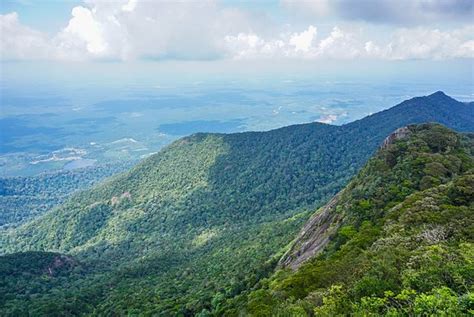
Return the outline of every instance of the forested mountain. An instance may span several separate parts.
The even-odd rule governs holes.
[[[0,177],[0,227],[16,226],[42,214],[63,202],[69,196],[75,191],[82,190],[89,188],[108,177],[114,174],[124,171],[131,166],[131,163],[123,163],[84,168],[68,171],[61,171],[41,174],[36,176],[24,177]]]
[[[0,257],[0,315],[21,316],[61,316],[74,315],[77,309],[75,301],[69,299],[69,303],[62,300],[62,288],[69,289],[71,279],[77,279],[88,271],[86,268],[81,266],[73,257],[50,252],[25,252],[6,255]],[[42,294],[46,293],[53,288],[59,290],[51,297],[43,299]],[[35,308],[25,304],[29,302],[34,297],[37,304]],[[83,305],[86,301],[82,301]]]
[[[169,315],[191,315],[220,310],[228,298],[233,298],[272,272],[282,253],[314,209],[340,190],[378,148],[386,136],[399,127],[414,123],[436,121],[461,131],[474,131],[473,107],[456,101],[440,92],[429,96],[412,99],[388,110],[343,126],[334,126],[316,123],[292,126],[267,132],[251,132],[235,134],[198,134],[178,140],[155,155],[145,160],[128,172],[90,190],[76,194],[61,206],[19,227],[0,231],[0,252],[51,251],[72,255],[88,272],[72,275],[66,285],[61,280],[40,292],[30,291],[18,295],[8,294],[5,305],[10,315],[19,306],[28,311],[44,312],[50,311],[46,303],[53,301],[58,312],[71,311],[101,315],[117,315],[141,313]],[[459,151],[467,151],[460,144]]]
[[[393,137],[344,189],[330,202],[312,216],[286,254],[281,258],[279,270],[270,278],[261,280],[254,289],[231,300],[214,311],[218,315],[236,316],[240,314],[260,316],[338,316],[350,313],[361,316],[470,316],[474,308],[474,135],[462,136],[440,125],[424,124],[405,128]]]

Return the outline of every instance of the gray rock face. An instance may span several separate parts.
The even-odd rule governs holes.
[[[383,149],[385,148],[397,140],[402,139],[408,137],[411,133],[410,129],[406,126],[404,127],[399,128],[392,133],[386,138],[385,139],[381,147]]]
[[[331,238],[337,231],[341,223],[342,215],[336,212],[336,206],[339,200],[340,193],[332,198],[325,206],[321,208],[310,218],[301,231],[290,249],[283,256],[279,262],[279,267],[287,267],[295,270],[299,268],[304,262],[320,253],[329,242]]]
[[[309,219],[288,251],[283,256],[280,260],[278,265],[283,268],[290,268],[294,270],[298,269],[303,263],[322,252],[331,239],[336,233],[342,223],[343,217],[343,213],[337,212],[336,207],[343,192],[343,190],[330,200],[325,206],[321,208]],[[397,129],[385,139],[381,147],[382,149],[387,147],[397,140],[407,138],[412,132],[408,126]]]

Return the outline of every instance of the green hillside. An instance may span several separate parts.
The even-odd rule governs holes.
[[[36,176],[22,177],[0,177],[0,227],[6,227],[17,226],[39,216],[65,201],[72,193],[89,188],[110,176],[117,173],[122,172],[130,168],[131,163],[127,163],[115,164],[84,168],[70,171],[61,171],[41,174]]]
[[[297,248],[291,249],[282,259],[283,266],[270,278],[262,280],[255,289],[231,300],[216,310],[217,315],[236,316],[240,314],[249,314],[253,316],[334,316],[352,313],[359,316],[424,316],[428,315],[445,316],[468,316],[474,312],[474,135],[462,136],[442,126],[426,125],[410,126],[405,137],[393,141],[377,153],[343,191],[337,197],[335,203],[316,212],[312,220],[327,212],[335,216],[324,215],[325,219],[330,219],[330,223],[311,221],[294,243]],[[325,247],[301,264],[293,265],[309,245],[319,241],[325,232],[329,232],[330,238]],[[306,234],[323,227],[323,232],[316,236]]]
[[[48,300],[55,302],[59,312],[66,311],[71,300],[80,308],[76,313],[91,313],[101,315],[120,315],[142,313],[169,315],[191,315],[219,309],[226,299],[233,298],[253,286],[262,278],[270,275],[287,246],[313,211],[337,192],[351,179],[380,145],[386,136],[397,128],[414,122],[437,121],[464,131],[473,131],[472,107],[454,100],[441,93],[413,99],[386,111],[341,127],[315,123],[293,126],[271,131],[234,134],[197,134],[177,141],[124,174],[94,188],[77,194],[59,207],[19,227],[0,231],[0,252],[51,251],[72,255],[88,269],[87,273],[71,276],[69,283],[74,287],[53,286],[41,293],[41,300],[31,294],[14,303],[41,312]]]
[[[77,260],[72,257],[50,252],[25,252],[6,255],[0,257],[0,315],[23,316],[58,316],[73,315],[75,311],[80,311],[86,300],[85,294],[81,294],[82,302],[80,306],[77,306],[78,300],[64,299],[63,293],[62,289],[68,289],[74,287],[70,284],[71,279],[78,279],[87,272],[87,268],[83,267]],[[52,289],[57,289],[54,293],[54,299],[47,293]],[[28,303],[33,300],[38,304],[34,307],[30,306]]]

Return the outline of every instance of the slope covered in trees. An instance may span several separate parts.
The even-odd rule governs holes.
[[[272,272],[284,248],[293,238],[312,210],[340,190],[374,152],[386,136],[398,127],[417,122],[437,121],[464,131],[474,131],[472,107],[454,100],[441,93],[413,99],[386,111],[340,127],[316,123],[293,126],[267,132],[254,132],[235,134],[197,134],[177,141],[114,180],[77,194],[62,205],[41,217],[19,227],[0,231],[0,252],[7,253],[35,250],[60,252],[72,255],[90,269],[87,274],[71,277],[72,288],[63,289],[59,286],[47,290],[43,297],[53,300],[59,291],[62,297],[76,302],[88,298],[78,313],[92,313],[106,315],[132,314],[137,312],[191,315],[218,309],[225,299],[234,297]],[[30,298],[27,303],[31,309],[40,309],[45,302]]]
[[[61,289],[67,289],[74,286],[70,284],[71,279],[76,279],[86,272],[86,268],[81,265],[77,260],[72,257],[50,252],[26,252],[6,255],[0,257],[0,314],[3,316],[7,315],[16,316],[57,316],[74,315],[76,311],[80,311],[82,308],[76,305],[81,302],[69,299],[65,300]],[[54,293],[54,297],[48,296],[48,292],[52,289],[59,290]],[[28,304],[33,300],[40,304],[33,307]],[[85,297],[87,294],[77,294],[81,297]],[[85,301],[81,303],[83,305]]]
[[[474,290],[474,135],[463,136],[439,125],[426,124],[409,127],[403,137],[384,146],[327,208],[322,208],[313,216],[312,220],[324,213],[328,222],[309,221],[290,250],[281,260],[282,267],[270,278],[262,280],[254,290],[234,298],[216,310],[217,315],[228,315],[249,314],[259,316],[290,315],[301,316],[337,316],[351,313],[362,316],[427,315],[466,316],[472,313]],[[326,245],[301,265],[297,258],[305,252],[305,248],[318,240],[327,233],[329,240]],[[317,237],[306,233],[322,228]]]
[[[74,191],[83,190],[89,188],[110,176],[123,171],[130,167],[130,163],[121,164],[107,165],[79,169],[70,171],[63,171],[41,174],[37,176],[23,177],[4,177],[0,178],[0,227],[16,226],[42,214],[65,201]]]

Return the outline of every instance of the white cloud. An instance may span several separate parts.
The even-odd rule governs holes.
[[[314,42],[317,32],[317,28],[311,25],[306,29],[299,33],[280,33],[274,38],[265,39],[254,33],[240,33],[237,35],[227,35],[224,39],[225,44],[224,48],[227,52],[227,56],[235,59],[252,58],[280,58],[309,57],[314,49]]]
[[[42,33],[22,25],[19,20],[17,12],[13,12],[5,15],[0,15],[0,37],[1,35],[0,55],[2,60],[21,59],[37,59],[48,58],[50,54],[51,48],[48,43],[47,37]]]
[[[360,48],[361,42],[355,38],[355,34],[349,32],[345,32],[338,27],[334,27],[329,36],[324,39],[319,43],[317,52],[318,56],[337,59],[349,59],[357,57],[360,53],[361,49]]]
[[[358,58],[392,60],[425,59],[441,60],[455,58],[474,58],[474,39],[473,41],[474,27],[468,27],[449,32],[424,28],[402,29],[395,30],[387,42],[378,42],[374,40],[366,40],[363,34],[358,30],[344,30],[335,26],[328,35],[316,41],[316,28],[310,25],[307,30],[290,35],[282,33],[275,39],[264,39],[255,34],[246,34],[242,33],[237,36],[226,36],[227,48],[231,57],[238,58],[266,58],[270,57],[287,58],[322,59],[353,59]]]
[[[381,53],[381,48],[372,41],[367,41],[364,45],[365,53],[369,55],[370,56],[381,56],[382,52]]]
[[[308,52],[312,46],[314,38],[315,38],[317,34],[317,30],[315,26],[310,25],[307,30],[304,31],[300,33],[296,33],[291,36],[289,40],[289,44],[295,47],[296,52],[300,51],[304,52]]]
[[[316,27],[310,25],[307,29],[299,33],[281,33],[277,38],[265,39],[261,38],[254,34],[246,34],[242,33],[237,36],[230,36],[226,37],[227,47],[230,56],[237,58],[267,58],[269,57],[286,58],[321,59],[325,58],[336,59],[349,59],[358,56],[363,48],[363,44],[357,41],[352,33],[344,31],[338,27],[334,27],[330,34],[318,41],[316,40],[317,31]],[[248,40],[252,38],[256,39],[252,43]]]
[[[54,50],[48,53],[47,58],[52,59],[80,60],[87,59],[117,59],[121,60],[142,59],[209,59],[222,57],[226,52],[222,49],[225,36],[231,34],[237,34],[243,30],[258,29],[258,24],[252,20],[251,15],[240,10],[222,7],[214,1],[184,2],[129,0],[106,1],[102,0],[87,0],[85,5],[73,7],[68,25],[51,38],[41,37]],[[15,30],[10,33],[13,40],[20,42],[20,37],[24,37],[21,29],[27,29],[19,23],[16,18]],[[10,54],[12,58],[22,59],[26,57],[21,54]],[[2,48],[6,41],[2,36]],[[37,38],[40,32],[35,32]],[[28,29],[31,34],[33,30]]]
[[[230,35],[225,36],[224,40],[225,44],[227,50],[232,53],[233,57],[237,59],[244,58],[250,58],[255,57],[261,55],[264,51],[263,47],[266,45],[269,46],[260,37],[253,33],[240,33],[236,36]],[[272,53],[268,51],[267,53]]]
[[[437,29],[432,30],[424,28],[406,29],[402,29],[395,31],[389,43],[384,46],[380,46],[370,42],[366,42],[366,52],[371,57],[395,60],[418,59],[429,59],[440,60],[452,58],[474,58],[474,47],[472,37],[474,33],[474,27],[468,27],[450,32],[444,32]]]
[[[115,60],[156,59],[182,59],[195,60],[224,58],[237,59],[282,59],[348,59],[365,58],[390,60],[427,59],[474,58],[474,27],[471,26],[449,31],[424,27],[394,29],[380,40],[380,33],[369,28],[363,29],[347,23],[342,26],[335,26],[326,34],[311,24],[304,28],[296,29],[290,25],[277,26],[271,25],[262,17],[257,18],[248,12],[219,5],[215,1],[183,2],[133,0],[106,1],[102,0],[87,0],[84,6],[78,6],[73,9],[68,24],[54,36],[50,37],[21,24],[16,13],[0,15],[0,52],[3,60],[18,59],[82,60],[107,59]],[[306,6],[312,6],[312,11],[323,13],[330,9],[329,1],[304,2]],[[300,6],[302,2],[289,2],[288,6]]]
[[[474,40],[470,40],[461,44],[458,49],[455,55],[456,55],[456,57],[470,58],[474,58]]]
[[[125,4],[121,7],[124,12],[133,12],[135,9],[138,2],[137,0],[129,0],[129,2]]]
[[[93,10],[80,6],[79,6],[72,9],[72,17],[67,25],[53,40],[58,49],[58,54],[63,57],[66,58],[94,56],[98,57],[106,54],[108,49],[108,44],[105,38],[104,30],[101,24],[95,16]]]

